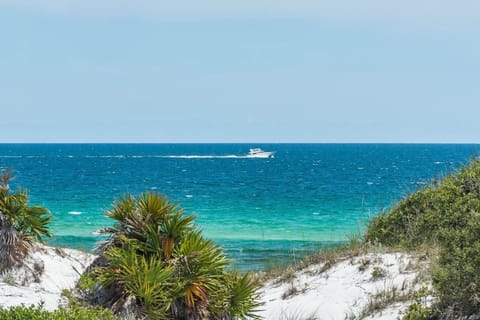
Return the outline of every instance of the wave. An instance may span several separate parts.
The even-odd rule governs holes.
[[[68,214],[75,215],[79,215],[83,213],[84,212],[78,211],[69,211]]]

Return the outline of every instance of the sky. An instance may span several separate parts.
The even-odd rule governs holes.
[[[471,0],[406,0],[397,2],[380,0],[295,0],[190,1],[140,0],[0,0],[0,142],[268,142],[272,143],[293,142],[477,143],[480,139],[480,2]]]

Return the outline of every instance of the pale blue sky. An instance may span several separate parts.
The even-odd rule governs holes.
[[[227,1],[97,0],[0,0],[0,142],[475,142],[480,141],[480,3],[476,1],[408,0],[397,3],[375,0],[299,1],[246,0],[235,3]]]

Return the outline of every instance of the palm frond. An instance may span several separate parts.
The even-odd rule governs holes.
[[[242,274],[237,271],[232,271],[229,275],[228,280],[228,284],[230,291],[230,298],[228,310],[233,319],[260,319],[255,313],[261,305],[259,302],[259,290],[260,286],[258,282],[251,273]]]
[[[174,268],[164,265],[160,259],[148,259],[137,254],[138,247],[132,242],[126,242],[123,247],[119,248],[112,247],[105,253],[110,265],[96,270],[98,279],[102,286],[121,285],[124,289],[125,293],[135,296],[147,313],[152,319],[165,318],[170,307],[171,294],[175,292],[176,283],[172,280],[175,272]]]
[[[16,192],[11,192],[8,185],[12,175],[12,171],[7,171],[2,174],[0,178],[0,257],[2,257],[0,264],[0,272],[7,270],[17,264],[21,264],[32,245],[33,241],[42,241],[43,236],[51,237],[48,227],[51,217],[50,212],[45,208],[38,206],[28,206],[28,192],[19,187]]]
[[[128,194],[118,200],[115,201],[113,210],[107,211],[106,215],[109,217],[118,221],[123,221],[127,215],[135,209],[135,201],[134,197],[129,194]]]
[[[137,302],[151,319],[180,319],[191,320],[244,318],[251,315],[257,299],[256,291],[258,287],[250,276],[231,275],[226,271],[230,262],[220,247],[202,236],[201,231],[193,224],[194,216],[184,214],[181,209],[159,194],[148,192],[135,197],[129,195],[114,203],[114,209],[106,213],[116,221],[113,227],[100,230],[111,236],[97,247],[107,262],[96,269],[97,280],[103,288],[122,288],[123,296],[118,291],[112,291],[109,301],[123,298],[129,295],[135,296]]]

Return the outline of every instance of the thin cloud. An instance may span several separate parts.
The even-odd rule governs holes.
[[[87,16],[135,16],[175,20],[241,18],[309,18],[344,23],[373,22],[430,26],[434,28],[441,27],[456,27],[468,28],[474,26],[478,26],[480,17],[480,1],[470,0],[457,1],[453,0],[407,0],[399,1],[377,0],[339,0],[335,1],[317,0],[297,0],[293,1],[277,0],[244,0],[240,1],[210,0],[201,1],[189,0],[166,1],[162,0],[62,0],[0,0],[0,5],[27,8],[55,14]]]

